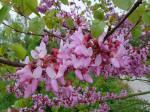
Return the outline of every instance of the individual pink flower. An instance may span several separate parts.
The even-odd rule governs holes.
[[[89,73],[82,74],[80,70],[75,70],[75,74],[79,80],[84,80],[89,83],[93,83],[93,79],[92,79],[91,75],[87,74]]]
[[[26,84],[24,93],[24,97],[27,98],[36,91],[38,83],[38,80],[41,76],[42,72],[42,68],[40,66],[33,70],[33,72],[32,72],[30,67],[28,65],[26,66],[21,70],[17,71],[16,74],[20,75],[20,82]]]
[[[50,82],[51,86],[55,92],[58,92],[58,88],[57,79],[62,77],[64,74],[65,68],[63,66],[59,66],[58,70],[57,72],[53,66],[50,66],[46,68],[46,72],[50,79]]]
[[[35,59],[37,59],[42,58],[46,56],[47,52],[46,46],[44,42],[41,42],[39,47],[34,48],[36,49],[36,51],[34,50],[31,51],[31,56]]]

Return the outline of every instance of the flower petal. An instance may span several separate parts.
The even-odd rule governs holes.
[[[38,59],[39,57],[39,55],[37,54],[38,53],[33,50],[31,51],[31,55],[34,59]]]
[[[33,73],[33,77],[36,78],[40,78],[42,74],[42,69],[39,65],[36,69],[34,69]]]
[[[28,98],[32,93],[32,87],[33,86],[29,85],[25,88],[24,94],[24,98]]]
[[[83,80],[83,74],[82,76],[81,71],[77,70],[75,70],[76,77],[80,80]]]
[[[92,78],[89,74],[84,74],[86,75],[83,75],[85,81],[87,81],[89,83],[93,83],[93,79]]]
[[[100,54],[98,55],[97,56],[95,60],[95,65],[98,66],[102,63],[102,59]]]
[[[58,92],[58,87],[57,80],[51,80],[51,85],[54,91],[57,92]]]
[[[56,77],[56,73],[52,67],[47,67],[46,70],[47,75],[52,79],[54,79]]]
[[[32,93],[34,93],[36,91],[38,83],[38,81],[39,80],[33,79],[31,84],[32,88]]]
[[[112,58],[111,60],[111,64],[112,63],[114,67],[119,68],[120,68],[120,66],[119,62],[116,58]]]

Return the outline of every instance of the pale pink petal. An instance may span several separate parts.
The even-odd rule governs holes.
[[[31,55],[34,59],[38,59],[39,57],[39,55],[37,54],[38,53],[33,50],[31,51]]]
[[[82,77],[81,71],[77,70],[75,70],[75,74],[76,76],[79,80],[83,80],[83,75]]]
[[[102,59],[100,54],[98,55],[97,56],[95,60],[95,65],[98,66],[102,63]]]
[[[60,65],[59,68],[59,70],[56,76],[56,78],[59,78],[63,76],[66,69],[65,65]]]
[[[24,98],[28,98],[32,93],[32,87],[33,86],[29,85],[25,88],[24,94]]]
[[[51,85],[54,91],[57,92],[58,92],[58,87],[57,80],[51,80]]]
[[[27,64],[29,64],[30,63],[29,56],[26,56],[24,63]]]
[[[112,58],[111,60],[111,64],[112,63],[114,67],[119,68],[120,68],[120,66],[119,62],[116,58]]]
[[[101,44],[102,43],[103,43],[104,38],[106,34],[106,32],[105,32],[98,38],[98,42],[100,46]]]
[[[100,74],[100,68],[98,67],[96,67],[96,76],[97,78]]]
[[[23,76],[21,75],[26,75],[32,77],[32,73],[31,70],[28,65],[26,66],[22,69],[17,71],[16,74],[20,75]]]
[[[41,60],[37,60],[36,66],[37,65],[38,66],[42,66],[43,65],[43,61]]]
[[[89,47],[88,50],[88,55],[91,56],[93,55],[93,51],[91,47]]]
[[[46,56],[47,52],[47,50],[43,49],[39,54],[40,59],[41,58],[44,58]]]
[[[42,74],[42,69],[39,65],[36,69],[34,69],[33,73],[33,77],[36,78],[40,78]]]
[[[47,52],[46,46],[44,42],[41,42],[39,47],[36,47],[36,51],[37,50],[39,54],[38,53],[40,59],[41,58],[42,58],[46,56]]]
[[[58,77],[58,80],[62,86],[65,85],[66,81],[65,82],[64,77],[60,77],[59,79]]]
[[[92,78],[89,74],[84,74],[86,75],[83,75],[85,81],[87,81],[89,83],[93,83],[93,79]]]
[[[31,87],[32,85],[32,93],[34,93],[36,91],[38,83],[38,80],[34,79],[36,80],[32,80]]]
[[[54,79],[56,77],[56,73],[52,67],[47,67],[46,70],[47,75],[52,79]]]

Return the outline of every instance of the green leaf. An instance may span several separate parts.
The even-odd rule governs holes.
[[[43,20],[43,19],[36,17],[37,18],[32,18],[34,19],[30,20],[29,25],[29,30],[34,33],[39,34],[41,34],[45,26],[45,24]]]
[[[12,29],[8,27],[6,27],[5,30],[6,33],[9,37],[11,35]]]
[[[5,52],[7,47],[5,46],[7,45],[2,45],[4,46],[0,47],[0,55],[3,56]]]
[[[150,12],[145,12],[142,17],[142,19],[145,23],[146,24],[150,25]]]
[[[106,22],[102,21],[95,20],[92,22],[91,31],[92,36],[95,36],[93,37],[98,38],[104,31],[105,23]]]
[[[1,1],[2,5],[9,5],[10,4],[10,0],[1,0],[0,3]]]
[[[24,98],[17,100],[14,105],[15,108],[18,109],[22,108],[27,107],[30,102],[31,102],[31,98],[26,99]]]
[[[139,17],[143,15],[145,12],[144,13],[145,7],[145,5],[143,4],[139,6],[128,18],[128,20],[134,24],[138,21]]]
[[[74,24],[72,19],[70,18],[66,18],[66,22],[67,24],[70,29],[74,29]]]
[[[68,0],[60,0],[64,5],[68,5]]]
[[[53,28],[57,29],[59,23],[60,25],[62,20],[63,19],[56,17],[56,15],[58,12],[58,10],[50,10],[49,12],[48,10],[43,18],[44,21],[46,25],[49,29],[53,29]]]
[[[12,26],[13,28],[19,31],[23,31],[22,27],[18,24],[17,23],[13,23]]]
[[[3,6],[0,10],[0,23],[4,20],[11,8],[10,6]]]
[[[133,37],[138,38],[140,36],[141,36],[142,31],[138,29],[135,30],[131,32]]]
[[[132,6],[135,1],[136,0],[112,0],[114,4],[115,5],[124,10],[129,10]]]
[[[38,0],[25,0],[25,5],[33,12],[40,17],[40,15],[37,11],[36,9],[38,4],[37,1]]]
[[[103,12],[99,10],[97,11],[96,9],[94,12],[94,18],[99,20],[101,20],[99,21],[104,20],[105,16],[104,18],[104,12]]]
[[[12,0],[14,10],[17,12],[25,15],[28,16],[32,13],[31,9],[27,6],[25,2],[27,1],[25,0]]]
[[[20,59],[24,59],[24,58],[26,55],[26,49],[20,44],[13,44],[12,47],[12,49],[17,57]]]

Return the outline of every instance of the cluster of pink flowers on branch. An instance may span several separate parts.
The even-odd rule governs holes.
[[[96,92],[96,88],[88,88],[87,86],[86,90],[80,87],[76,89],[73,90],[75,91],[71,91],[69,90],[71,89],[62,87],[58,93],[57,97],[52,98],[54,99],[48,99],[50,98],[46,95],[39,94],[33,95],[32,96],[32,101],[34,102],[34,106],[29,108],[24,108],[20,109],[20,112],[28,112],[37,111],[44,112],[47,106],[50,107],[59,107],[63,106],[67,108],[73,106],[73,107],[77,107],[79,105],[89,105],[91,103],[95,104],[96,103],[100,101],[105,102],[107,100],[112,100],[121,97],[126,96],[126,91],[123,91],[118,95],[114,93],[106,93],[105,97],[101,92]],[[109,106],[108,108],[107,104],[101,104],[100,107],[101,112],[105,112],[109,111]]]
[[[94,83],[90,73],[95,73],[96,78],[102,73],[105,77],[106,80],[108,76],[115,76],[116,78],[120,75],[124,75],[140,77],[145,74],[150,72],[150,66],[143,65],[147,59],[147,53],[149,53],[149,47],[144,48],[139,50],[131,46],[128,42],[128,40],[125,40],[122,34],[115,36],[119,31],[117,32],[111,37],[103,43],[103,38],[105,35],[105,33],[97,39],[93,39],[89,33],[84,35],[80,27],[65,43],[61,39],[60,45],[60,49],[53,48],[51,54],[47,53],[45,42],[41,42],[40,46],[36,47],[34,51],[33,49],[31,52],[32,57],[38,61],[36,62],[29,62],[28,56],[25,63],[27,64],[25,67],[15,73],[19,76],[19,80],[16,82],[23,88],[24,92],[24,97],[26,98],[35,92],[38,86],[38,82],[44,82],[46,85],[46,91],[53,91],[56,95],[60,87],[71,87],[73,81],[69,80],[67,83],[64,79],[68,75],[68,71],[74,71],[76,76],[80,81],[85,81],[89,83]],[[36,65],[36,68],[33,68],[32,65]]]

